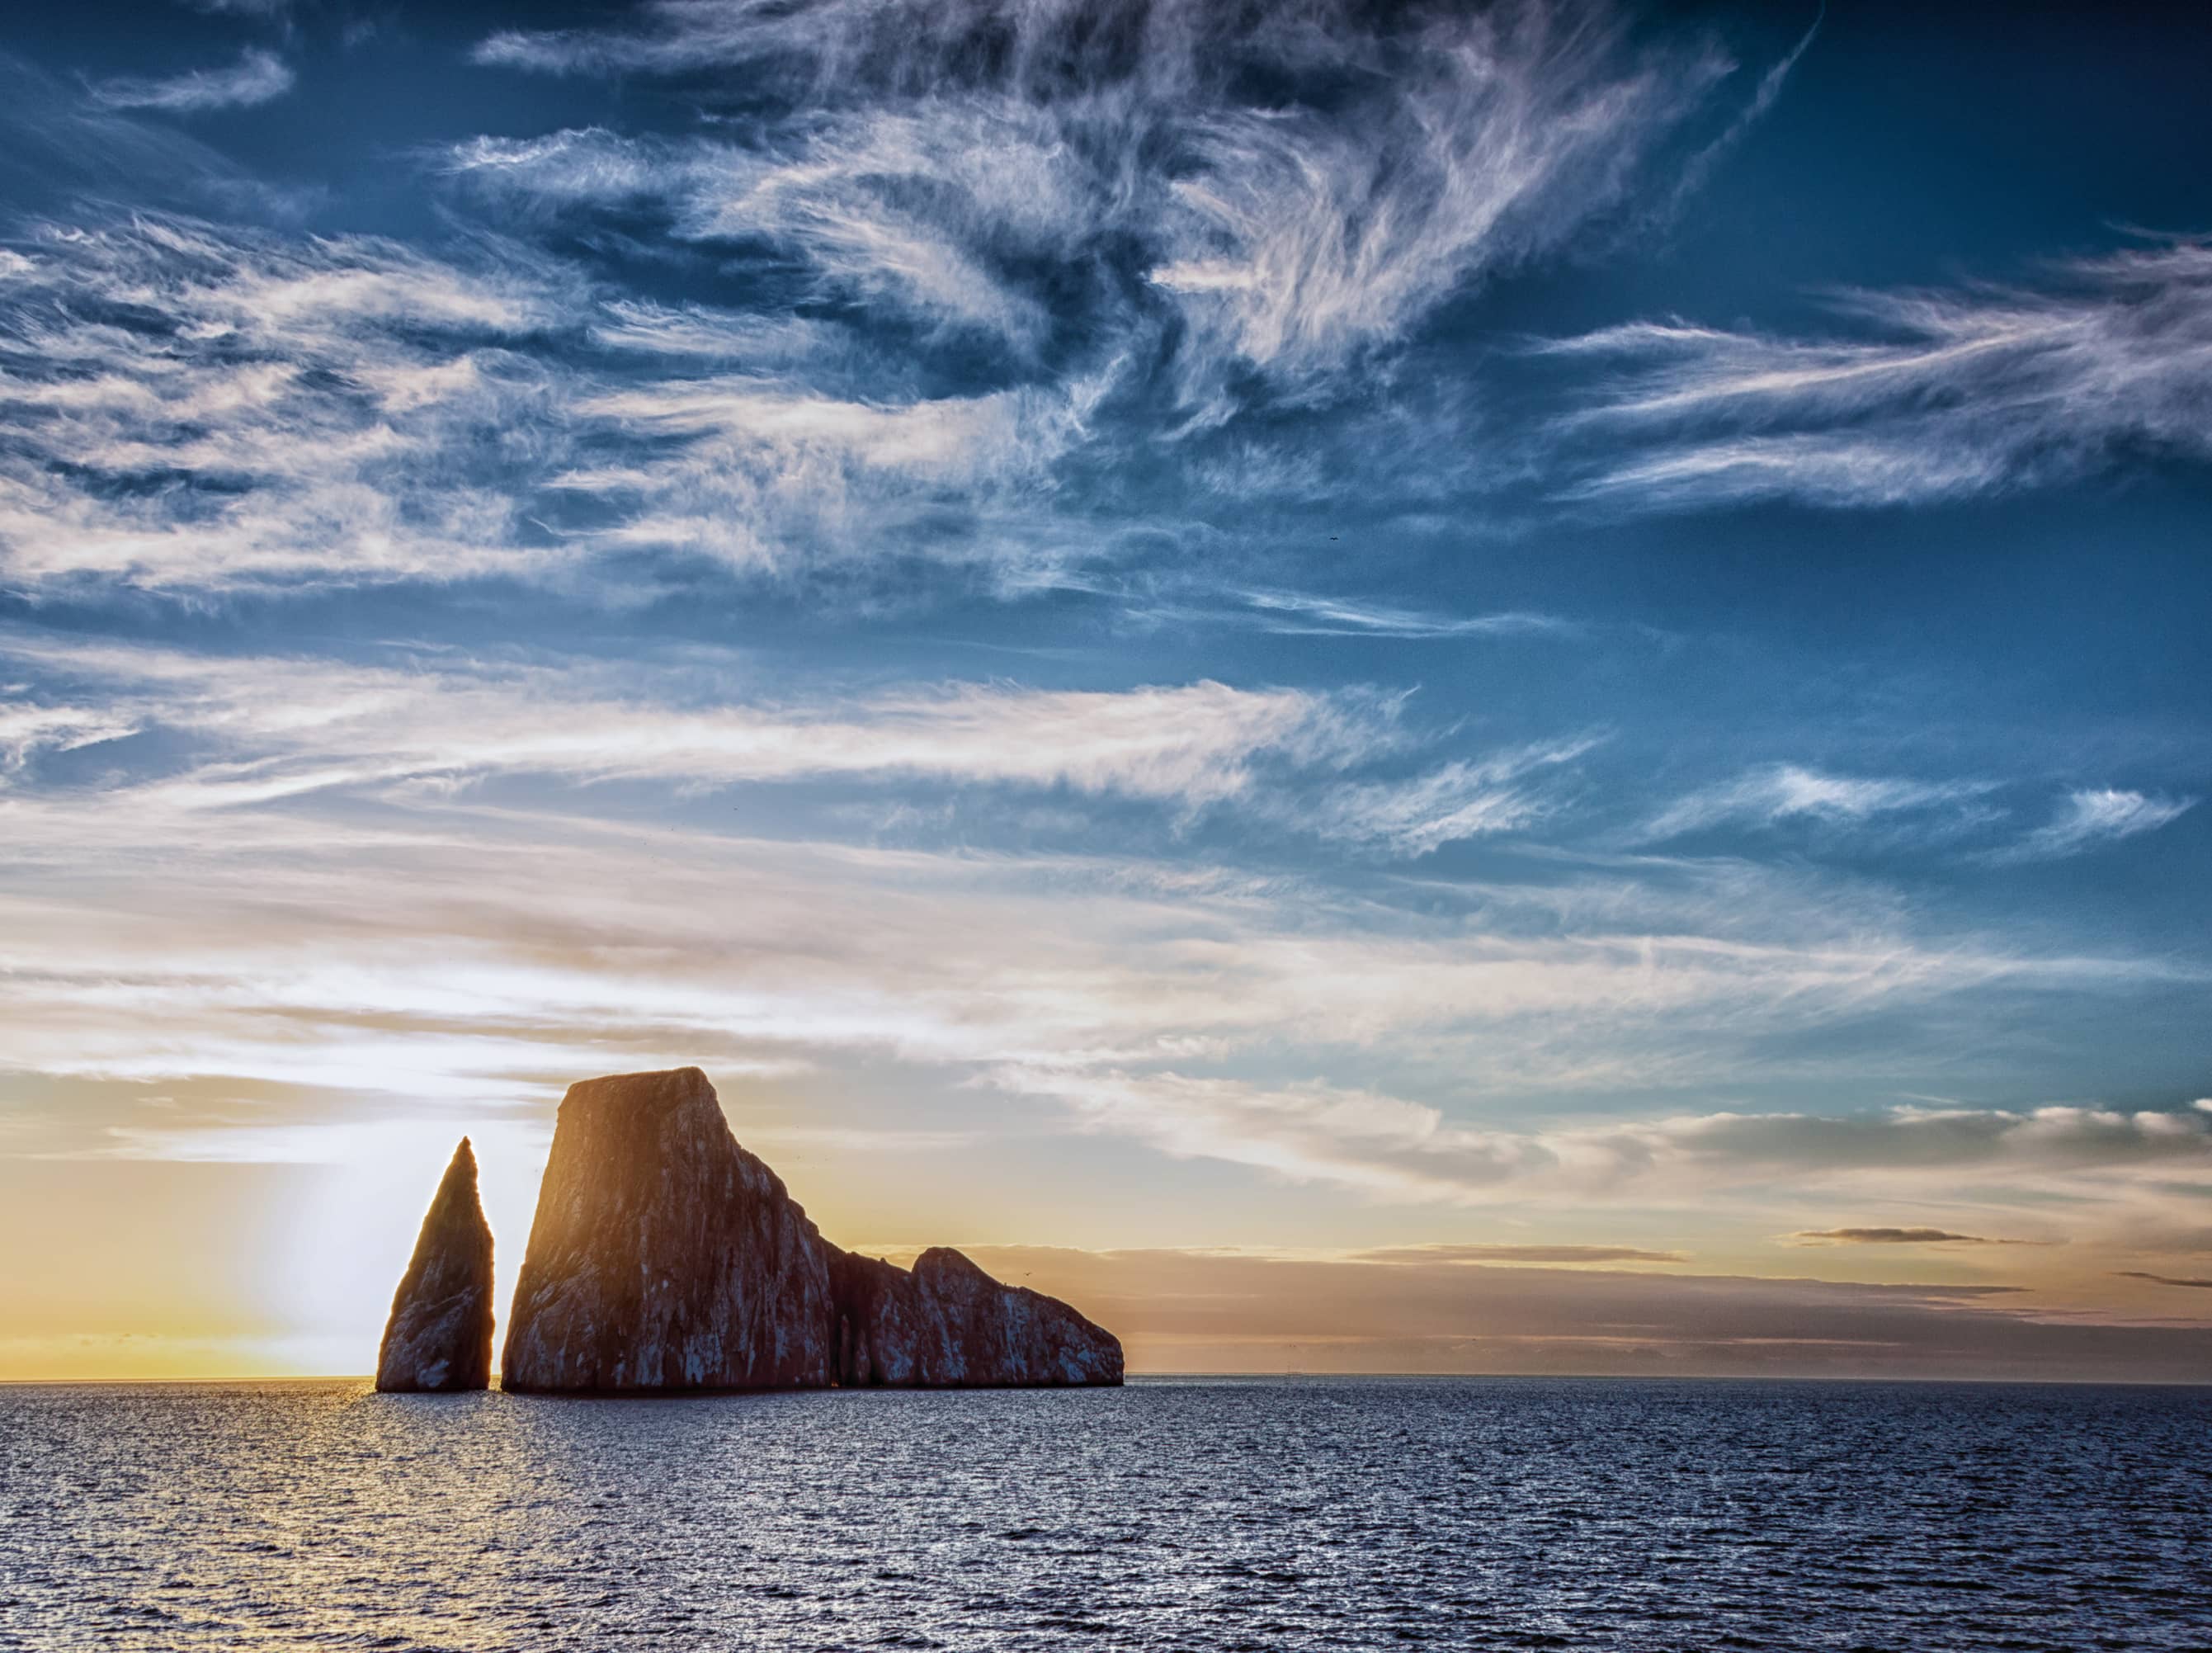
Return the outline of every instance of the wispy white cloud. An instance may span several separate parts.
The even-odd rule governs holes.
[[[256,175],[173,123],[107,106],[88,94],[82,80],[64,81],[15,56],[0,51],[0,167],[9,199],[20,215],[67,201],[78,211],[89,202],[245,213],[257,218],[291,219],[318,197],[314,187],[278,185]]]
[[[774,818],[752,795],[734,816],[677,806],[700,787],[942,787],[1116,800],[1174,817],[1233,808],[1250,824],[1407,853],[1492,823],[1480,799],[1568,761],[1569,746],[1445,765],[1445,786],[1414,774],[1396,801],[1360,769],[1380,747],[1416,752],[1397,702],[1206,684],[1101,695],[968,685],[775,701],[708,667],[660,671],[653,699],[613,665],[362,666],[19,640],[10,650],[57,689],[43,706],[100,708],[24,727],[22,767],[0,799],[10,857],[0,903],[11,988],[10,1059],[32,1068],[147,1077],[192,1073],[344,1088],[349,1067],[398,1074],[387,1091],[625,1060],[888,1054],[927,1066],[1013,1066],[1079,1087],[1103,1074],[1154,1096],[1149,1072],[1273,1048],[1326,1073],[1344,1053],[1379,1051],[1480,1094],[1676,1087],[1777,1069],[1755,1050],[1787,1031],[1966,1000],[2170,979],[2172,963],[2020,954],[1973,937],[1917,938],[1899,916],[1738,868],[1632,868],[1562,886],[1407,890],[1404,906],[1285,876],[1243,877],[1204,861],[1044,854],[1020,807],[981,836],[973,816],[915,849],[731,833]],[[138,738],[112,763],[47,775],[49,746],[130,732]],[[1350,1104],[1324,1086],[1299,1109],[1328,1121],[1416,1121],[1389,1098]],[[1197,1074],[1190,1097],[1241,1097]],[[823,926],[830,911],[866,912],[866,924]]]
[[[501,776],[541,775],[580,784],[648,781],[685,789],[826,780],[1041,788],[1169,804],[1180,821],[1233,802],[1251,822],[1392,856],[1419,856],[1451,840],[1519,827],[1554,807],[1533,777],[1571,764],[1595,744],[1586,739],[1523,748],[1375,779],[1378,763],[1395,769],[1437,740],[1407,723],[1406,697],[1355,688],[1330,692],[1236,689],[1216,682],[1101,692],[958,683],[778,702],[704,671],[690,681],[663,674],[672,696],[641,698],[614,665],[556,667],[447,661],[410,668],[349,667],[313,659],[211,658],[149,648],[57,648],[27,636],[0,640],[0,658],[97,695],[100,710],[0,702],[0,751],[19,769],[33,754],[149,728],[199,742],[202,756],[189,769],[142,781],[129,794],[139,805],[182,811],[247,807],[319,793],[461,787]]]
[[[720,368],[741,362],[756,372],[769,367],[789,369],[803,366],[819,372],[838,347],[825,324],[796,316],[692,306],[672,307],[641,300],[619,297],[607,299],[590,331],[594,340],[612,349],[638,352],[649,357],[689,361]],[[813,388],[823,393],[830,387],[817,379]]]
[[[599,300],[566,270],[493,246],[458,264],[367,237],[299,240],[143,216],[96,230],[50,225],[0,266],[10,307],[0,357],[0,578],[35,591],[93,580],[181,592],[565,574],[590,559],[672,550],[746,570],[796,576],[831,563],[917,556],[1034,575],[1075,544],[1037,517],[1055,460],[1083,443],[1103,380],[931,397],[858,387],[818,326]]]
[[[1210,421],[1231,410],[1230,374],[1254,368],[1296,396],[1334,394],[1328,381],[1361,354],[1401,342],[1450,293],[1557,246],[1629,197],[1636,177],[1732,67],[1715,46],[1639,42],[1609,13],[1536,3],[1382,17],[1330,3],[1290,15],[1131,0],[1102,20],[1095,8],[968,0],[955,5],[865,5],[838,0],[793,8],[659,0],[618,29],[501,33],[483,43],[480,62],[554,72],[726,73],[790,90],[790,103],[753,148],[726,138],[634,141],[594,129],[521,143],[480,140],[454,151],[452,166],[481,185],[545,207],[653,198],[669,204],[679,234],[702,240],[774,239],[798,249],[834,289],[900,304],[934,325],[978,330],[1032,357],[1059,325],[1026,268],[1056,267],[1058,299],[1089,287],[1085,329],[1112,355],[1171,327],[1184,405]],[[1137,286],[1097,283],[1103,255],[1115,244],[1137,248]],[[1311,94],[1254,96],[1252,74]]]
[[[1449,842],[1522,828],[1553,811],[1557,805],[1552,798],[1531,782],[1531,776],[1572,762],[1598,744],[1591,738],[1527,748],[1476,763],[1456,759],[1410,781],[1346,783],[1331,789],[1309,808],[1313,828],[1328,837],[1412,856],[1425,855]]]
[[[2135,459],[2212,458],[2201,408],[2212,379],[2212,243],[2176,238],[2054,267],[2040,284],[1847,294],[1836,308],[1857,330],[1795,338],[1670,322],[1618,326],[1544,347],[1559,361],[1618,364],[1618,372],[1556,430],[1565,441],[1602,435],[1606,450],[1572,494],[1627,506],[1694,507],[1780,497],[1831,506],[1889,506],[2051,484]]]
[[[916,111],[809,112],[775,147],[749,148],[723,138],[641,138],[588,128],[523,141],[477,138],[453,147],[444,161],[447,173],[489,198],[536,215],[653,202],[668,210],[675,235],[696,242],[776,241],[805,257],[827,296],[860,296],[915,317],[933,328],[987,337],[1026,359],[1044,343],[1054,323],[1045,301],[1003,266],[1012,258],[1072,264],[1092,257],[1113,204],[1087,176],[1050,112],[1014,102],[980,106],[938,100]]]
[[[106,707],[40,704],[11,697],[6,691],[0,691],[0,782],[11,772],[21,770],[34,754],[43,751],[67,751],[127,736],[138,727],[133,720]]]
[[[20,763],[38,747],[83,744],[149,726],[221,744],[214,756],[183,774],[146,781],[137,795],[179,808],[222,808],[322,790],[529,774],[578,781],[650,780],[686,786],[780,782],[836,775],[1073,789],[1201,807],[1255,791],[1259,765],[1335,772],[1405,747],[1400,700],[1361,691],[1240,690],[1216,683],[1111,692],[1024,690],[1000,685],[960,684],[799,702],[733,699],[708,678],[689,702],[636,698],[611,671],[453,664],[413,670],[344,666],[317,659],[212,658],[151,648],[57,648],[20,637],[0,653],[52,675],[101,687],[100,711],[0,703],[0,749]]]
[[[732,566],[787,571],[828,547],[863,547],[916,515],[956,510],[972,518],[1048,486],[1050,464],[1083,437],[1085,386],[1075,398],[1025,390],[887,404],[826,397],[791,380],[728,376],[659,381],[580,396],[571,405],[582,445],[608,435],[659,441],[654,452],[628,442],[611,464],[580,464],[548,478],[548,486],[623,506],[617,522],[587,537],[601,545],[673,546],[708,555]],[[991,561],[989,542],[945,555]]]
[[[2122,788],[2075,790],[2066,798],[2056,817],[2014,844],[1993,853],[1996,860],[2013,860],[2056,859],[2160,829],[2193,808],[2197,799],[2161,798]]]
[[[526,236],[569,213],[627,240],[640,209],[661,214],[676,243],[779,270],[753,311],[657,306],[479,233],[443,258],[365,238],[234,234],[173,218],[57,227],[16,254],[20,327],[0,342],[0,579],[36,592],[118,584],[186,593],[489,577],[697,579],[705,565],[789,581],[945,566],[1005,593],[1037,589],[1141,543],[1065,507],[1126,452],[1133,414],[1154,451],[1255,405],[1375,397],[1376,372],[1451,295],[1554,249],[1625,205],[1731,69],[1708,40],[1632,29],[1611,12],[1539,3],[1387,16],[1326,0],[1292,19],[1146,0],[1113,12],[968,0],[958,5],[707,6],[672,0],[602,31],[503,35],[483,46],[483,61],[563,70],[663,71],[742,82],[748,117],[659,137],[592,127],[453,144],[441,164]],[[1253,615],[1280,629],[1451,637],[1551,623],[1515,613],[1447,622],[1342,604],[1303,614],[1261,598]],[[215,106],[291,72],[258,48],[233,73],[103,87],[100,108]],[[1194,457],[1217,493],[1226,459]]]
[[[191,113],[224,108],[252,106],[275,100],[291,90],[295,80],[293,70],[276,54],[263,48],[247,47],[235,64],[218,69],[190,70],[175,76],[151,77],[122,76],[101,81],[92,88],[94,100],[107,108],[152,110],[163,112]]]
[[[151,586],[212,589],[319,580],[445,579],[497,568],[524,569],[549,553],[525,544],[511,466],[529,462],[528,417],[544,413],[545,370],[510,344],[559,313],[554,290],[543,281],[457,268],[389,243],[360,238],[305,241],[223,232],[189,221],[142,217],[100,229],[48,226],[4,275],[9,312],[0,334],[0,422],[10,439],[0,465],[0,578],[32,588],[91,578]]]
[[[1726,823],[1768,826],[1795,818],[1857,823],[1875,817],[1964,804],[1992,791],[1991,783],[1975,781],[1927,781],[1890,777],[1840,776],[1800,765],[1778,764],[1747,772],[1735,779],[1685,796],[1661,811],[1644,829],[1645,836],[1657,842]]]
[[[1283,635],[1367,636],[1413,640],[1529,635],[1572,636],[1582,629],[1574,621],[1539,612],[1515,611],[1457,616],[1431,612],[1406,606],[1277,589],[1253,589],[1233,593],[1234,599],[1249,609],[1261,629]]]
[[[1397,338],[1445,295],[1471,280],[1553,247],[1625,194],[1644,154],[1700,101],[1729,66],[1716,55],[1637,63],[1612,27],[1534,7],[1503,9],[1436,24],[1415,44],[1419,68],[1392,80],[1389,101],[1344,122],[1247,116],[1205,122],[1193,137],[1199,170],[1174,180],[1181,243],[1168,248],[1150,278],[1180,299],[1187,320],[1237,356],[1298,384],[1340,367],[1364,345]]]
[[[1778,764],[1754,769],[1679,799],[1656,813],[1637,834],[1643,842],[1659,842],[1718,827],[1763,829],[1802,820],[1864,834],[1883,821],[1882,842],[1954,846],[1977,836],[1984,846],[1970,852],[1984,862],[2013,863],[2057,859],[2164,827],[2193,807],[2196,800],[2114,788],[2077,789],[2063,797],[2053,818],[2023,834],[2010,823],[2014,812],[1990,800],[1999,783],[1983,780],[1922,780],[1889,776],[1842,776],[1798,765]],[[2001,831],[2006,842],[1989,843]]]
[[[1297,1181],[1337,1183],[1387,1198],[1468,1202],[1547,1194],[1692,1202],[1718,1189],[1787,1177],[1795,1189],[1880,1183],[1924,1191],[1966,1174],[2002,1173],[2014,1177],[2212,1169],[2212,1127],[2189,1113],[2056,1106],[2025,1110],[1900,1109],[1844,1115],[1717,1113],[1522,1131],[1457,1124],[1437,1107],[1374,1092],[1316,1083],[1278,1086],[1168,1071],[1142,1073],[1030,1067],[1001,1070],[1000,1085],[1060,1100],[1091,1129],[1135,1138],[1176,1157],[1228,1160]]]

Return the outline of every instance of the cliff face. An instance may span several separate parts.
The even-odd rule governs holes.
[[[1123,1372],[1119,1341],[1062,1303],[994,1280],[956,1251],[926,1251],[911,1272],[844,1253],[824,1240],[773,1172],[734,1141],[705,1075],[688,1068],[591,1080],[572,1087],[563,1101],[502,1355],[502,1384],[516,1390],[584,1391],[825,1387],[834,1383],[906,1387],[963,1387],[1120,1383]]]
[[[842,1385],[932,1388],[1113,1385],[1123,1382],[1122,1352],[1117,1340],[1064,1303],[1028,1290],[999,1283],[957,1250],[934,1247],[918,1256],[911,1273],[877,1260],[842,1254],[834,1276],[840,1313],[838,1382]]]
[[[463,1138],[439,1186],[422,1225],[411,1260],[397,1291],[380,1351],[376,1389],[388,1392],[451,1392],[486,1389],[489,1381],[494,1317],[492,1237],[480,1205],[476,1163],[469,1139]]]
[[[563,1100],[503,1348],[502,1385],[514,1390],[629,1390],[820,1387],[832,1379],[830,1249],[771,1170],[734,1141],[704,1073],[687,1068],[590,1080],[571,1086]]]

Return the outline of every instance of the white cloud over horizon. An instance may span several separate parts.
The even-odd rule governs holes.
[[[11,639],[9,658],[98,693],[15,710],[15,767],[0,803],[16,863],[0,889],[11,1061],[37,1072],[131,1083],[221,1075],[254,1085],[521,1100],[559,1072],[700,1060],[763,1073],[879,1059],[1052,1102],[1073,1122],[1162,1149],[1395,1198],[1462,1200],[1522,1183],[1596,1191],[1625,1181],[1911,1170],[2012,1175],[2197,1163],[2205,1117],[2091,1109],[1891,1110],[1866,1121],[1761,1112],[1673,1115],[1645,1127],[1472,1124],[1504,1102],[1523,1112],[1550,1097],[1778,1084],[1808,1069],[1767,1046],[1861,1018],[2188,979],[2172,960],[2020,953],[1995,938],[1919,933],[1900,915],[1733,864],[1594,863],[1577,885],[1492,886],[1473,908],[1437,910],[1417,886],[1400,903],[1199,858],[941,842],[901,847],[715,825],[669,808],[696,788],[928,781],[989,791],[1052,789],[1187,811],[1231,808],[1358,849],[1419,856],[1445,838],[1510,823],[1534,805],[1519,789],[1589,749],[1573,742],[1418,770],[1399,787],[1342,778],[1383,749],[1418,758],[1423,741],[1392,702],[1199,685],[1101,694],[940,685],[783,705],[747,699],[712,661],[684,700],[649,701],[589,665],[353,666]],[[1380,1049],[1464,1109],[1322,1077],[1370,1066]],[[489,780],[559,780],[567,793],[511,801]],[[1237,1074],[1289,1061],[1317,1077],[1287,1085]]]
[[[1911,1104],[1850,1115],[1717,1113],[1512,1131],[1453,1124],[1438,1109],[1368,1091],[1312,1084],[1276,1089],[1166,1072],[1141,1075],[1011,1069],[998,1079],[1009,1088],[1061,1097],[1090,1129],[1134,1136],[1175,1157],[1224,1159],[1299,1182],[1337,1182],[1385,1198],[1470,1203],[1550,1196],[1691,1206],[1719,1192],[1786,1180],[1798,1199],[1825,1189],[1855,1188],[1893,1200],[1909,1187],[1922,1196],[1964,1175],[2028,1182],[2087,1172],[2202,1173],[2212,1166],[2212,1127],[2190,1112],[2050,1105],[2029,1110],[1933,1109]],[[1894,1230],[1929,1238],[1935,1230]]]

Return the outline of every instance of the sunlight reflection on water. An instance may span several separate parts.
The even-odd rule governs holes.
[[[1087,1632],[1100,1647],[1267,1648],[1380,1644],[1819,1647],[2201,1646],[2212,1639],[2212,1588],[2199,1547],[2212,1521],[2212,1390],[1531,1381],[1142,1382],[1121,1391],[814,1394],[635,1401],[376,1396],[360,1383],[0,1388],[0,1647],[598,1649],[625,1638],[649,1646],[1044,1648]]]

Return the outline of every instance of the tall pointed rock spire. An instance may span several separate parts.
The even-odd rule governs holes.
[[[492,1237],[479,1200],[477,1164],[470,1141],[465,1136],[447,1168],[425,1218],[409,1267],[398,1288],[380,1352],[376,1389],[390,1392],[453,1392],[484,1389],[489,1387],[494,1321]]]

